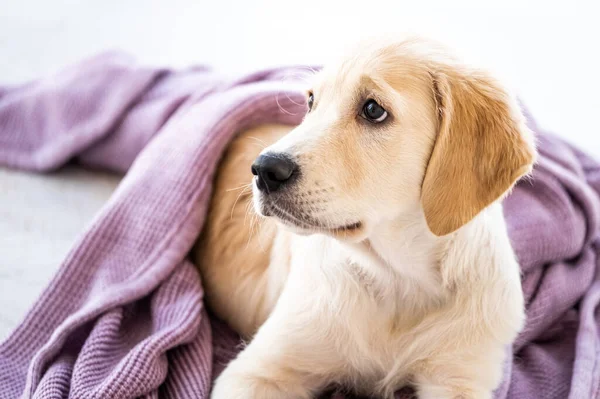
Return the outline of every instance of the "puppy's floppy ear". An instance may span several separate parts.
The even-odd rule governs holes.
[[[519,178],[531,171],[536,155],[532,134],[525,125],[523,116],[516,102],[499,84],[486,74],[470,71],[462,71],[456,68],[449,68],[444,71],[431,73],[433,89],[439,117],[439,132],[427,168],[422,187],[422,203],[427,224],[434,234],[440,236],[453,232],[468,222],[486,207],[509,191]]]

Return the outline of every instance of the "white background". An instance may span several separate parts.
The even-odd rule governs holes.
[[[180,67],[195,64],[206,64],[229,71],[244,71],[274,65],[296,63],[322,64],[341,47],[357,38],[388,32],[415,32],[442,39],[494,69],[514,86],[542,125],[600,157],[600,130],[597,119],[600,109],[600,13],[596,1],[419,1],[372,1],[164,0],[0,0],[0,84],[21,82],[53,72],[65,65],[107,49],[122,49],[134,54],[144,63]],[[110,194],[118,180],[115,176],[93,174],[73,169],[49,176],[35,176],[0,169],[0,339],[16,324],[50,278],[77,235]]]

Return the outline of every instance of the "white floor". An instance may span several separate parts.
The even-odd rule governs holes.
[[[384,32],[403,31],[418,32],[442,38],[494,68],[512,82],[543,125],[600,157],[600,133],[597,120],[600,109],[600,36],[599,11],[595,1],[516,0],[494,1],[396,1],[256,0],[222,0],[217,2],[205,0],[0,0],[0,83],[16,83],[47,74],[81,58],[109,48],[120,48],[136,55],[145,63],[179,66],[201,63],[232,71],[289,63],[322,63],[341,46],[355,38]],[[48,176],[37,176],[0,169],[0,339],[16,324],[46,284],[77,235],[109,196],[118,180],[115,176],[100,175],[73,169]]]

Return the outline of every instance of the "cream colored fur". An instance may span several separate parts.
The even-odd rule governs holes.
[[[211,396],[216,399],[276,399],[309,398],[332,382],[348,386],[360,393],[389,397],[404,384],[414,384],[420,399],[489,398],[500,380],[505,351],[523,326],[524,309],[518,265],[507,236],[500,200],[521,176],[529,172],[536,158],[532,135],[526,128],[514,97],[487,73],[460,63],[436,44],[420,39],[363,43],[341,61],[316,75],[311,91],[315,100],[311,111],[299,127],[263,126],[243,133],[232,143],[218,172],[208,222],[195,253],[212,310],[251,341],[218,379]],[[248,169],[260,151],[291,154],[301,167],[301,179],[288,189],[290,195],[274,202],[256,188]],[[382,124],[372,124],[359,115],[367,99],[376,99],[390,114]],[[259,215],[274,206],[280,216],[262,217],[246,212],[252,205]],[[359,222],[358,228],[342,228]]]

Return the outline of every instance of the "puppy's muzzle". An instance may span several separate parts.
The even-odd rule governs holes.
[[[257,178],[256,184],[258,189],[262,192],[268,194],[275,192],[286,186],[288,186],[295,180],[299,173],[299,167],[287,154],[277,153],[266,153],[258,157],[253,164],[251,168],[252,172]]]

